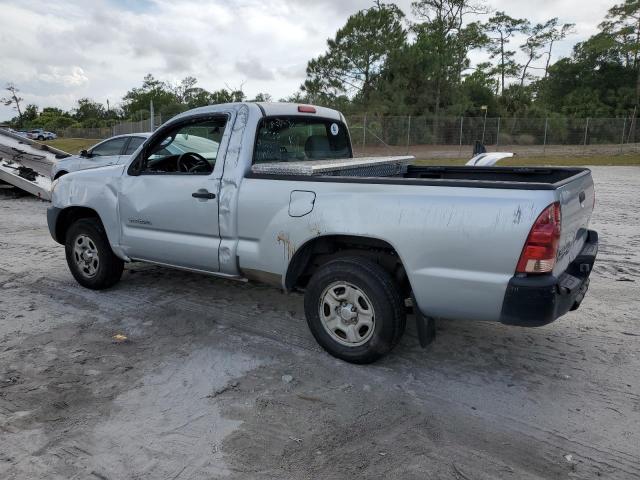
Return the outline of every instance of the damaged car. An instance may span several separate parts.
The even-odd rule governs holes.
[[[238,103],[203,107],[180,114],[162,126],[132,154],[113,165],[76,172],[54,180],[48,222],[52,237],[65,247],[67,265],[75,279],[87,289],[105,289],[119,282],[126,263],[146,262],[229,279],[267,283],[286,291],[302,291],[307,324],[316,339],[330,354],[353,363],[371,363],[393,350],[404,333],[409,308],[413,310],[420,342],[425,345],[434,339],[436,319],[497,322],[526,327],[545,325],[581,306],[598,249],[598,234],[588,226],[595,203],[594,183],[589,168],[577,168],[414,165],[412,156],[354,158],[348,126],[342,113],[325,107],[279,103]]]

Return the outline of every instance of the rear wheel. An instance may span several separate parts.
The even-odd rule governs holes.
[[[398,342],[405,328],[406,318],[402,300],[398,287],[391,276],[379,265],[364,257],[344,257],[327,263],[319,268],[310,280],[305,293],[305,312],[308,324],[318,343],[333,356],[354,363],[370,363],[380,358],[390,351]]]
[[[67,232],[65,246],[66,258],[70,271],[78,283],[87,288],[98,290],[108,288],[118,282],[122,274],[124,266],[123,261],[114,254],[110,246],[104,229],[99,221],[93,218],[83,218],[73,223]]]

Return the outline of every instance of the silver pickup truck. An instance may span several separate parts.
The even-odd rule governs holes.
[[[66,248],[67,263],[75,279],[85,287],[102,290],[119,282],[125,262],[141,261],[234,279],[257,281],[304,292],[304,306],[308,324],[317,341],[332,355],[353,363],[370,363],[392,350],[404,332],[407,311],[414,309],[421,344],[434,339],[436,318],[503,322],[510,325],[535,326],[546,324],[580,305],[587,289],[598,246],[598,235],[587,227],[596,200],[591,174],[587,168],[439,167],[410,165],[410,157],[353,159],[350,135],[342,113],[326,108],[292,104],[242,103],[202,107],[179,115],[161,127],[123,164],[70,173],[53,182],[48,222],[52,237]],[[179,138],[184,154],[172,153],[171,144]]]

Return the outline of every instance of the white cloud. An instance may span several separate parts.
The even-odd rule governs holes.
[[[211,90],[243,84],[249,98],[259,92],[270,92],[275,99],[294,93],[304,79],[306,62],[324,51],[326,42],[354,11],[373,5],[372,0],[239,0],[232,2],[221,0],[139,0],[135,2],[124,0],[59,0],[55,2],[40,0],[0,0],[0,86],[10,81],[18,85],[25,100],[42,106],[73,107],[77,98],[88,97],[103,102],[109,99],[112,105],[117,104],[128,89],[139,85],[147,72],[174,83],[188,74],[195,76],[202,87]],[[572,44],[593,34],[612,2],[604,0],[521,1],[493,0],[493,7],[532,21],[542,21],[554,16],[576,23],[577,34],[557,47],[557,54],[568,54]],[[0,106],[0,120],[15,115],[11,109]],[[411,0],[398,0],[399,6],[409,15]]]
[[[239,73],[243,74],[250,80],[254,79],[259,80],[274,80],[275,76],[272,70],[264,66],[258,58],[249,55],[243,60],[239,60],[234,64]]]
[[[65,87],[76,87],[88,83],[88,78],[82,68],[74,66],[69,69],[62,68],[62,67],[49,66],[45,69],[48,71],[38,74],[39,79],[46,83],[59,84]]]

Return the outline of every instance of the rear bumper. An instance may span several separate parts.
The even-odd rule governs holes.
[[[552,275],[540,275],[536,276],[512,277],[508,284],[503,303],[500,321],[505,324],[531,327],[544,325],[552,322],[569,311],[577,309],[585,296],[589,285],[589,278],[598,250],[598,236],[597,232],[590,230],[587,236],[587,240],[581,252],[569,266],[566,271],[557,277]]]

